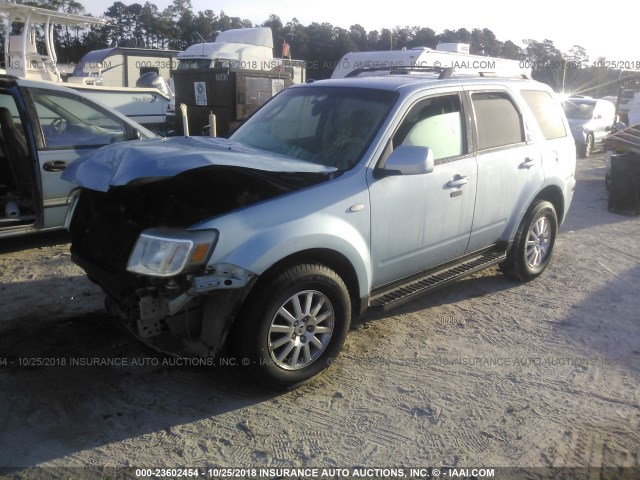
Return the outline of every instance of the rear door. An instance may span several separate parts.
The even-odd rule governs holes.
[[[506,88],[497,86],[495,88],[481,87],[468,89],[473,112],[474,124],[473,135],[476,154],[478,173],[475,209],[469,244],[467,251],[474,252],[503,240],[508,240],[511,232],[525,211],[532,197],[543,185],[544,179],[540,147],[534,143],[526,125],[520,107]]]
[[[41,204],[35,155],[34,141],[25,104],[15,83],[11,82],[6,88],[0,88],[0,236],[17,234],[27,231],[37,224],[41,213]]]

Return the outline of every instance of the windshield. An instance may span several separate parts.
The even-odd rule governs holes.
[[[563,107],[565,114],[567,118],[580,119],[590,119],[592,118],[595,105],[594,103],[580,103],[574,102],[569,100],[563,103]]]
[[[260,109],[240,127],[229,139],[263,150],[297,159],[345,170],[354,167],[359,161],[386,117],[397,96],[396,92],[366,89],[334,87],[309,87],[293,87],[282,92]]]
[[[201,69],[210,68],[212,63],[211,59],[205,58],[194,58],[192,59],[179,59],[178,70],[182,70]]]

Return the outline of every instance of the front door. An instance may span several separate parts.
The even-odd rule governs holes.
[[[464,254],[468,243],[473,217],[477,173],[475,157],[469,154],[467,134],[468,128],[460,95],[456,93],[439,95],[422,99],[410,107],[404,119],[394,134],[387,152],[400,145],[428,146],[434,154],[435,166],[431,173],[416,175],[400,175],[377,178],[372,171],[370,175],[371,223],[371,249],[373,280],[372,288],[376,288],[446,262]]]
[[[128,139],[128,131],[124,122],[118,117],[76,94],[54,90],[40,89],[31,89],[30,92],[39,122],[41,134],[38,138],[38,153],[42,186],[44,213],[44,228],[58,227],[63,225],[73,185],[61,179],[62,172],[69,163],[84,155],[88,154],[100,147],[111,143]]]

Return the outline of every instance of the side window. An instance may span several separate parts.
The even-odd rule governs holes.
[[[4,93],[0,93],[0,107],[9,109],[13,117],[19,117],[18,112],[17,105],[16,107],[15,101],[11,95]]]
[[[45,144],[45,148],[71,148],[94,147],[125,140],[127,139],[127,131],[124,122],[104,110],[81,97],[61,92],[33,89],[32,95],[43,134]]]
[[[457,94],[447,95],[426,99],[413,106],[400,126],[393,139],[394,148],[401,145],[429,147],[433,152],[435,160],[462,155],[467,153],[466,136],[460,98]]]
[[[521,92],[522,96],[533,113],[541,129],[545,139],[550,140],[568,136],[561,115],[561,108],[559,105],[548,92],[530,90]]]
[[[2,93],[0,96],[0,108],[7,109],[12,119],[15,126],[18,130],[21,135],[24,136],[22,121],[16,104],[14,98],[8,94]]]
[[[513,145],[525,142],[524,126],[521,115],[508,94],[501,92],[481,92],[472,94],[472,102],[475,116],[478,139],[478,150],[482,150]]]
[[[159,74],[159,69],[156,67],[140,67],[139,72],[139,76],[142,76],[148,73],[152,72],[158,74]]]

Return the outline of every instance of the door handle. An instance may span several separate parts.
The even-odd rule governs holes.
[[[453,180],[450,180],[446,185],[447,188],[458,188],[468,183],[470,179],[466,176],[464,176],[456,175]]]
[[[45,171],[50,172],[60,172],[64,170],[67,166],[67,162],[62,160],[52,160],[54,161],[49,161],[45,163],[44,162],[43,168]]]
[[[536,161],[535,159],[525,158],[525,161],[520,164],[519,167],[521,169],[528,169],[536,165]]]

